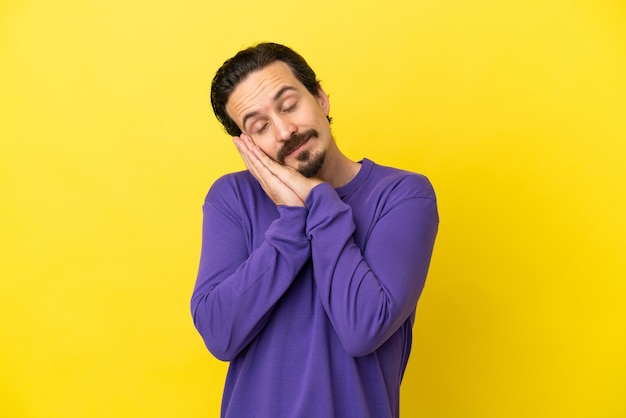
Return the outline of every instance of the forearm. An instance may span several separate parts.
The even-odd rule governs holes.
[[[400,202],[378,219],[370,231],[360,231],[368,234],[367,241],[364,251],[354,242],[355,227],[351,208],[340,200],[332,189],[314,188],[312,199],[306,202],[310,205],[307,223],[307,234],[311,240],[313,260],[320,297],[330,319],[346,350],[355,356],[367,354],[374,350],[390,337],[414,311],[425,281],[437,227],[436,205],[434,200],[414,198]]]
[[[280,216],[272,222],[259,246],[251,251],[242,228],[222,211],[207,204],[205,208],[203,228],[203,246],[198,277],[191,302],[192,315],[196,326],[210,351],[217,357],[224,360],[231,360],[255,337],[265,324],[275,304],[284,293],[310,255],[310,245],[304,234],[305,208],[279,208]]]

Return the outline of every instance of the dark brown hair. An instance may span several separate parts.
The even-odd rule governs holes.
[[[211,87],[211,101],[214,113],[229,135],[234,136],[240,135],[241,131],[237,125],[226,112],[226,105],[230,95],[239,84],[250,74],[263,68],[276,61],[281,61],[287,64],[295,76],[313,96],[318,96],[320,85],[315,73],[302,56],[286,46],[274,43],[261,43],[238,52],[235,56],[224,62],[214,76]]]

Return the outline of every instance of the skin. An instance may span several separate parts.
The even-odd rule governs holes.
[[[349,182],[358,172],[361,165],[347,158],[338,148],[332,136],[330,125],[327,119],[330,109],[328,97],[320,86],[316,96],[312,95],[297,79],[285,63],[277,61],[251,74],[238,85],[231,94],[226,105],[226,110],[242,131],[241,136],[232,138],[247,168],[259,182],[264,190],[276,205],[302,206],[313,187],[323,182],[328,182],[334,187],[339,187]],[[316,131],[319,135],[311,137],[281,160],[278,153],[293,136],[312,131]],[[324,162],[315,176],[306,177],[297,171],[322,153],[325,154]]]

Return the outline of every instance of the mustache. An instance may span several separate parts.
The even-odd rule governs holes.
[[[284,164],[286,156],[296,149],[311,138],[314,137],[319,137],[318,131],[312,128],[300,133],[293,133],[289,140],[285,141],[280,149],[277,154],[277,161],[282,164]]]

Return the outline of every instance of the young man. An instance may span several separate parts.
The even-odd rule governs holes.
[[[420,175],[378,165],[368,159],[354,162],[341,153],[331,133],[328,97],[304,59],[286,46],[268,43],[245,49],[223,64],[213,80],[211,98],[215,114],[231,136],[248,170],[223,176],[212,185],[203,207],[203,242],[198,277],[190,304],[194,321],[209,350],[218,358],[230,362],[222,403],[222,417],[310,417],[314,418],[353,417],[399,417],[399,388],[409,356],[416,305],[425,281],[438,225],[438,216],[434,192],[428,180]]]

